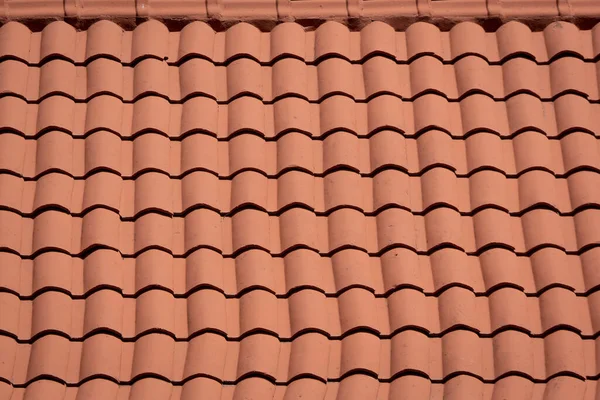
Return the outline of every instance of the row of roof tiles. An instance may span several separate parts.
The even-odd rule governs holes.
[[[150,95],[140,98],[132,103],[124,103],[113,95],[99,95],[86,102],[78,102],[61,95],[50,95],[34,105],[8,93],[0,99],[0,125],[3,129],[31,138],[38,138],[43,133],[54,130],[64,131],[77,138],[85,137],[99,130],[108,131],[128,140],[147,132],[161,133],[175,140],[184,140],[187,136],[199,133],[210,135],[222,140],[244,133],[253,133],[270,141],[295,131],[320,140],[337,131],[346,131],[363,138],[384,130],[394,130],[409,138],[417,137],[433,129],[445,131],[453,138],[465,139],[477,131],[488,131],[507,139],[527,131],[538,131],[553,139],[574,131],[582,131],[594,134],[600,131],[600,105],[576,93],[565,93],[551,101],[543,101],[534,95],[526,93],[517,94],[503,101],[496,101],[485,94],[473,93],[457,101],[451,101],[436,93],[425,92],[413,101],[403,101],[397,96],[383,93],[365,102],[358,102],[344,95],[333,95],[316,104],[296,97],[282,98],[270,105],[252,96],[242,96],[226,104],[219,104],[213,99],[201,96],[187,99],[183,104],[173,104],[160,96]]]
[[[166,332],[181,341],[189,341],[203,332],[217,332],[230,340],[240,340],[259,331],[283,340],[290,340],[312,332],[318,332],[330,338],[346,338],[358,330],[364,330],[385,338],[394,337],[406,330],[415,330],[433,338],[447,336],[457,330],[467,330],[483,337],[496,336],[507,330],[515,330],[536,338],[548,336],[560,329],[572,331],[586,340],[600,336],[600,292],[596,291],[585,297],[563,288],[552,288],[535,297],[510,287],[501,288],[486,296],[478,296],[469,290],[461,287],[453,287],[436,296],[427,296],[418,290],[406,288],[395,291],[386,298],[376,297],[368,289],[352,288],[333,298],[312,289],[300,289],[285,299],[261,289],[252,290],[236,298],[227,298],[215,289],[199,289],[185,298],[176,298],[165,290],[149,289],[135,298],[125,298],[113,289],[100,289],[84,299],[72,299],[69,295],[56,291],[49,291],[36,296],[34,300],[22,300],[10,293],[0,293],[3,324],[0,335],[8,335],[22,342],[36,342],[46,335],[57,333],[76,341],[99,332],[113,332],[119,340],[136,341],[150,332]],[[597,375],[600,370],[587,375]]]
[[[111,380],[99,378],[88,380],[75,387],[48,379],[42,379],[31,382],[26,388],[20,387],[15,388],[0,381],[0,394],[11,400],[37,400],[41,398],[49,400],[77,400],[81,399],[100,400],[119,400],[123,399],[140,400],[152,399],[194,400],[199,392],[208,398],[218,400],[244,400],[250,398],[263,398],[282,400],[311,397],[328,400],[384,400],[391,399],[398,400],[431,399],[461,400],[471,397],[484,400],[557,400],[567,398],[594,400],[600,391],[597,380],[582,380],[575,377],[560,375],[543,382],[534,382],[517,374],[498,379],[495,383],[485,382],[479,378],[466,374],[458,374],[442,382],[431,380],[416,372],[400,376],[390,382],[382,382],[366,374],[352,374],[338,381],[325,382],[312,378],[299,378],[288,385],[278,385],[261,377],[250,377],[235,384],[224,384],[210,377],[194,377],[182,384],[175,385],[157,377],[144,377],[129,385],[121,385]]]
[[[513,58],[500,65],[492,65],[478,56],[467,56],[450,65],[445,65],[435,57],[425,56],[406,64],[399,64],[383,56],[376,56],[360,64],[352,64],[345,59],[331,58],[323,61],[316,66],[307,66],[305,62],[293,58],[281,59],[272,66],[262,66],[254,60],[238,59],[225,66],[217,66],[203,59],[191,59],[179,66],[170,66],[163,61],[152,58],[143,60],[132,67],[107,59],[97,59],[84,66],[77,66],[65,60],[54,59],[38,67],[30,67],[20,61],[6,60],[0,62],[0,82],[4,96],[11,95],[20,97],[30,102],[37,102],[52,94],[60,94],[81,101],[103,94],[110,94],[128,102],[151,94],[160,96],[172,102],[179,102],[198,96],[214,99],[221,103],[229,102],[241,96],[253,96],[267,103],[286,97],[295,97],[318,103],[338,93],[359,101],[365,101],[382,94],[392,94],[403,99],[414,99],[426,93],[437,93],[452,100],[461,99],[472,93],[483,93],[495,99],[505,99],[520,93],[529,93],[546,100],[568,93],[576,93],[595,101],[600,100],[597,63],[569,56],[556,59],[548,65],[539,65],[525,58]]]
[[[442,31],[434,25],[424,22],[412,23],[406,30],[395,31],[393,27],[382,22],[369,23],[361,31],[353,31],[338,22],[328,21],[314,30],[308,30],[297,23],[285,23],[278,25],[270,32],[262,32],[255,26],[241,22],[221,32],[214,31],[207,23],[191,22],[178,31],[170,32],[166,25],[154,20],[143,23],[133,30],[125,31],[113,22],[104,20],[93,24],[88,30],[78,31],[66,22],[52,22],[39,32],[32,32],[26,26],[16,22],[7,23],[0,28],[0,58],[10,57],[31,64],[36,64],[58,57],[78,64],[87,63],[98,57],[106,57],[128,65],[146,58],[155,58],[174,65],[191,58],[201,58],[219,66],[244,56],[264,64],[270,64],[281,58],[296,58],[311,64],[317,63],[328,57],[340,57],[352,62],[363,62],[377,53],[398,62],[407,62],[424,55],[431,55],[445,62],[454,62],[466,55],[475,54],[487,61],[497,63],[515,56],[525,56],[539,63],[545,63],[566,53],[585,59],[595,59],[600,53],[600,26],[584,30],[569,22],[557,22],[547,25],[543,31],[534,31],[520,22],[507,22],[495,32],[485,32],[481,26],[471,22],[461,22],[448,31]]]
[[[0,336],[0,345],[7,362],[0,367],[0,380],[10,379],[17,386],[23,386],[37,379],[51,377],[70,386],[79,385],[89,379],[97,376],[127,384],[149,375],[180,384],[194,377],[202,376],[229,383],[238,382],[258,376],[278,384],[287,384],[302,377],[310,377],[322,381],[336,381],[353,374],[364,374],[385,382],[407,374],[417,374],[438,382],[449,379],[458,374],[468,374],[488,382],[500,379],[507,375],[518,375],[536,381],[546,381],[558,375],[565,375],[580,378],[597,379],[600,371],[598,359],[598,340],[583,340],[575,333],[568,331],[556,331],[544,338],[531,338],[522,332],[505,331],[492,338],[479,338],[475,332],[461,330],[451,332],[441,338],[431,338],[421,332],[402,331],[390,339],[381,339],[368,332],[356,332],[339,341],[331,340],[319,333],[308,333],[288,342],[281,342],[271,335],[255,334],[233,343],[214,333],[204,333],[185,342],[179,342],[167,335],[154,333],[142,337],[131,343],[107,334],[97,334],[81,342],[72,342],[58,335],[46,335],[32,344],[18,344],[11,338]]]
[[[0,168],[6,173],[30,180],[37,180],[51,172],[60,172],[80,179],[104,170],[128,179],[134,179],[147,172],[157,172],[181,179],[195,172],[205,171],[222,179],[232,179],[245,171],[254,171],[270,178],[281,178],[293,170],[326,177],[335,171],[343,169],[374,177],[386,170],[395,169],[413,175],[421,175],[435,167],[451,169],[458,177],[473,176],[481,170],[495,170],[512,178],[521,177],[530,170],[545,170],[562,178],[571,176],[579,170],[599,171],[600,167],[599,139],[585,132],[572,132],[557,140],[550,140],[541,132],[527,131],[510,140],[503,140],[493,133],[481,132],[471,135],[465,140],[454,140],[446,133],[439,130],[431,130],[416,139],[407,139],[396,131],[382,131],[368,139],[361,139],[348,132],[335,132],[322,141],[314,140],[301,133],[289,133],[272,142],[251,133],[242,134],[228,141],[220,141],[203,133],[189,136],[182,141],[171,141],[161,134],[149,133],[138,136],[132,141],[124,141],[111,132],[97,131],[85,139],[75,139],[66,132],[51,131],[32,141],[11,133],[0,134]],[[112,192],[118,197],[110,202],[118,208],[120,192]],[[197,174],[188,180],[200,179],[205,175]],[[387,175],[402,179],[403,174]],[[395,191],[390,190],[387,196],[396,196]],[[581,202],[574,198],[575,207]],[[310,199],[306,204],[313,205]]]
[[[164,249],[178,256],[186,256],[199,248],[209,248],[232,257],[253,248],[263,249],[275,255],[284,255],[297,248],[308,248],[325,255],[336,253],[345,248],[357,248],[372,254],[380,254],[398,247],[407,248],[422,254],[429,254],[445,247],[455,247],[474,255],[496,247],[510,248],[519,254],[529,254],[545,247],[557,247],[571,253],[578,253],[599,245],[600,235],[596,228],[600,220],[600,210],[586,209],[572,216],[561,216],[553,211],[545,209],[532,210],[519,217],[513,217],[501,210],[485,209],[471,217],[463,216],[451,208],[442,207],[432,210],[424,216],[416,216],[410,212],[399,208],[389,208],[372,217],[351,208],[339,209],[324,217],[304,208],[292,208],[275,217],[259,210],[245,209],[230,217],[223,217],[215,211],[201,208],[191,211],[184,217],[173,217],[154,212],[142,215],[134,222],[122,222],[118,214],[105,208],[94,209],[82,217],[73,217],[61,211],[48,210],[33,218],[25,218],[11,211],[0,211],[0,247],[25,257],[34,257],[41,253],[57,249],[81,257],[98,248],[116,249],[129,258],[152,248]]]
[[[408,288],[424,292],[412,294],[420,299],[424,296],[438,296],[454,287],[460,287],[479,295],[490,295],[496,291],[509,287],[531,296],[539,296],[552,288],[561,287],[581,295],[591,296],[600,287],[599,248],[592,248],[579,255],[570,255],[559,249],[546,247],[528,257],[518,256],[509,250],[500,248],[491,249],[476,257],[452,248],[442,249],[428,256],[419,255],[407,249],[397,248],[375,258],[359,250],[345,249],[327,258],[307,249],[297,249],[282,257],[273,257],[262,250],[250,250],[234,258],[227,258],[212,250],[199,249],[184,259],[159,250],[149,250],[134,258],[124,258],[115,250],[99,249],[82,258],[76,258],[59,251],[42,253],[33,259],[23,259],[14,253],[2,252],[0,257],[3,267],[0,271],[0,283],[3,293],[9,293],[23,300],[32,300],[48,291],[59,291],[77,299],[87,299],[99,290],[111,288],[126,298],[134,298],[153,288],[171,292],[178,298],[188,297],[194,292],[209,288],[221,293],[228,299],[241,297],[250,290],[263,289],[282,299],[291,297],[300,290],[309,288],[325,294],[328,298],[338,296],[353,288],[365,288],[378,298],[390,296],[397,291]],[[570,295],[559,292],[571,301]]]
[[[173,179],[163,173],[147,172],[139,175],[133,180],[124,180],[116,174],[99,170],[85,179],[75,179],[63,173],[51,172],[42,175],[34,182],[0,172],[0,184],[4,189],[0,194],[0,208],[18,213],[32,219],[50,207],[64,210],[74,216],[81,217],[95,209],[101,207],[117,211],[122,220],[132,220],[154,210],[181,217],[200,207],[211,209],[228,218],[248,208],[262,209],[272,215],[281,215],[291,207],[301,207],[313,210],[318,215],[328,215],[343,207],[361,210],[368,216],[376,215],[389,208],[401,208],[418,215],[426,214],[438,207],[444,206],[456,209],[463,215],[475,215],[487,208],[498,208],[518,217],[537,208],[551,208],[563,215],[575,214],[600,203],[600,175],[597,171],[578,170],[566,178],[559,178],[544,170],[528,170],[517,178],[508,178],[502,173],[492,170],[481,170],[468,177],[458,177],[448,168],[434,167],[419,177],[394,169],[381,171],[372,178],[362,177],[354,171],[336,170],[321,178],[302,171],[289,171],[274,179],[253,171],[240,172],[231,180],[220,180],[213,174],[202,171],[191,172],[181,179]]]

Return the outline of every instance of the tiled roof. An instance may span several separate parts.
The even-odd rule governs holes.
[[[0,30],[0,399],[286,400],[595,399],[600,395],[600,216],[599,81],[600,27],[585,31],[569,23],[554,23],[538,33],[515,21],[490,34],[474,23],[460,23],[447,33],[421,21],[402,33],[379,21],[356,33],[336,22],[327,22],[312,33],[291,22],[267,33],[243,23],[217,34],[202,21],[173,33],[157,21],[146,22],[130,33],[105,20],[80,33],[62,21],[50,24],[39,34],[13,21]]]
[[[467,17],[488,18],[526,18],[524,19],[583,17],[600,17],[600,3],[596,0],[174,0],[0,0],[0,19],[6,20],[23,19],[67,18],[76,20],[101,18],[108,16],[112,18],[137,18],[160,17],[169,19],[224,21],[252,20],[257,21],[272,21],[314,19],[345,19],[355,20],[374,18],[396,19],[417,18],[463,18]]]

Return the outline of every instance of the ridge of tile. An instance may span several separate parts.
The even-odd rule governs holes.
[[[480,20],[506,20],[510,18],[518,19],[533,26],[539,26],[540,22],[551,22],[557,19],[568,20],[578,19],[586,21],[600,14],[597,4],[591,0],[562,0],[558,2],[551,0],[529,0],[521,2],[517,0],[453,0],[444,2],[415,0],[333,0],[320,1],[312,0],[297,1],[291,0],[254,0],[250,1],[228,0],[180,0],[176,1],[154,0],[108,2],[104,0],[68,0],[62,3],[56,0],[41,1],[17,0],[6,4],[0,17],[3,21],[20,20],[32,23],[58,19],[73,20],[82,23],[108,17],[128,27],[141,19],[158,18],[176,27],[183,22],[201,20],[226,25],[240,21],[248,21],[270,30],[278,22],[293,20],[316,23],[330,19],[352,24],[368,23],[374,19],[387,21],[400,27],[424,19],[446,27],[449,22],[456,23],[468,18]]]

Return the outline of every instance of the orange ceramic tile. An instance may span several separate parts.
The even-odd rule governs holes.
[[[65,16],[64,1],[62,5],[60,1],[52,0],[40,0],[36,1],[22,0],[18,0],[6,5],[1,17],[5,18],[15,17],[18,19],[30,19],[59,18]]]
[[[458,250],[444,249],[427,256],[419,256],[409,250],[393,249],[379,257],[370,257],[358,250],[345,250],[324,258],[309,250],[294,250],[281,259],[258,250],[244,252],[234,260],[228,259],[211,250],[196,250],[184,261],[159,250],[150,250],[133,259],[117,260],[118,253],[110,250],[97,250],[82,260],[56,252],[43,253],[33,260],[18,261],[18,256],[4,254],[7,268],[3,272],[3,284],[6,289],[24,297],[35,296],[45,291],[59,289],[75,296],[88,296],[102,287],[111,287],[131,296],[155,285],[182,295],[189,294],[203,287],[211,287],[224,292],[230,296],[236,296],[253,288],[263,288],[274,292],[281,296],[288,296],[302,288],[312,288],[330,295],[342,292],[352,287],[364,287],[380,295],[388,296],[398,288],[411,287],[429,294],[440,293],[453,286],[463,286],[479,294],[490,293],[504,286],[514,287],[529,294],[541,293],[553,286],[562,286],[583,294],[597,285],[592,262],[583,263],[575,256],[569,256],[560,250],[545,248],[533,254],[530,261],[525,257],[519,257],[507,250],[493,249],[482,253],[479,257],[466,255]],[[594,249],[586,253],[586,259],[593,260]],[[502,265],[517,266],[508,270]]]
[[[330,337],[344,337],[358,331],[366,331],[385,337],[409,330],[422,331],[434,337],[456,331],[469,330],[486,337],[508,330],[515,329],[536,337],[547,335],[558,330],[576,331],[584,337],[592,337],[598,334],[597,308],[599,303],[596,294],[581,297],[564,288],[556,287],[546,290],[538,297],[529,297],[517,288],[505,287],[492,292],[489,297],[478,295],[465,288],[456,286],[444,289],[439,295],[425,294],[414,288],[401,288],[382,298],[362,288],[351,288],[332,298],[312,288],[302,288],[285,298],[280,298],[258,286],[234,298],[225,296],[216,289],[198,288],[192,294],[176,298],[164,288],[149,288],[132,298],[125,298],[114,289],[99,289],[85,298],[71,299],[68,294],[50,290],[36,295],[33,300],[19,300],[15,294],[3,293],[6,314],[4,320],[6,333],[17,337],[22,341],[34,341],[41,337],[57,332],[74,340],[109,331],[127,340],[133,340],[155,331],[162,332],[184,342],[206,331],[217,332],[232,342],[260,332],[287,340],[311,332],[319,332]],[[57,306],[64,311],[59,315],[52,315],[51,310]],[[256,315],[257,310],[269,311],[269,315]],[[201,305],[206,301],[211,301],[211,305]],[[9,314],[9,306],[15,309]]]
[[[249,3],[230,0],[211,0],[194,2],[184,1],[175,2],[145,1],[136,5],[126,0],[113,2],[99,1],[71,1],[61,5],[50,0],[33,2],[20,0],[9,5],[2,16],[8,18],[28,20],[37,20],[50,17],[74,17],[82,19],[99,18],[109,16],[127,22],[134,17],[145,18],[149,17],[181,19],[185,21],[192,21],[199,19],[224,23],[245,20],[274,23],[278,21],[301,20],[314,20],[318,21],[329,18],[337,20],[354,20],[360,18],[398,19],[403,18],[418,17],[435,21],[435,17],[443,17],[453,22],[462,20],[466,17],[482,19],[492,17],[509,17],[525,19],[546,18],[541,21],[552,20],[551,17],[593,17],[598,15],[598,9],[593,2],[585,0],[562,0],[558,3],[548,0],[530,0],[521,4],[511,0],[507,1],[492,0],[489,4],[482,0],[453,0],[439,4],[435,2],[399,0],[353,0],[347,4],[340,0],[328,0],[324,2],[317,2],[313,0],[255,0]]]
[[[40,101],[39,105],[26,103],[14,97],[3,97],[0,101],[5,105],[15,109],[15,113],[0,113],[0,121],[6,129],[30,137],[55,129],[67,132],[78,138],[100,130],[107,130],[128,140],[149,131],[153,131],[167,135],[176,141],[198,134],[212,135],[224,140],[248,131],[272,141],[289,133],[298,132],[320,140],[340,130],[346,130],[361,137],[371,137],[379,132],[396,131],[411,139],[417,137],[434,128],[446,131],[454,138],[463,138],[482,131],[488,131],[505,139],[513,138],[527,131],[541,131],[554,140],[576,130],[590,133],[597,129],[597,123],[593,117],[598,105],[574,94],[564,94],[552,102],[542,102],[533,95],[525,93],[513,96],[505,102],[496,101],[483,94],[471,94],[459,102],[446,100],[437,94],[422,94],[413,101],[403,101],[389,94],[382,94],[372,98],[366,103],[358,102],[341,95],[330,96],[319,104],[310,104],[305,100],[294,98],[282,98],[269,105],[251,97],[241,97],[225,105],[205,97],[191,97],[180,104],[172,104],[157,96],[143,97],[131,104],[123,102],[111,95],[100,95],[91,99],[87,103],[76,103],[64,96],[50,96]],[[102,110],[107,107],[112,110],[110,117],[102,117]]]
[[[20,61],[5,61],[0,66],[8,73],[18,78],[5,83],[6,93],[25,98],[31,102],[38,102],[50,95],[62,95],[82,102],[100,94],[110,94],[129,102],[151,95],[160,96],[176,103],[183,102],[193,96],[210,97],[227,104],[244,95],[251,95],[269,104],[284,97],[299,97],[320,103],[330,96],[344,94],[358,101],[364,101],[383,94],[393,94],[411,102],[427,93],[434,93],[452,100],[461,100],[470,95],[480,93],[497,100],[504,100],[520,93],[528,93],[547,101],[568,93],[575,93],[595,101],[599,99],[596,64],[569,55],[541,65],[532,60],[515,58],[498,65],[474,55],[467,55],[450,64],[444,64],[436,57],[427,55],[411,61],[408,65],[377,55],[358,64],[353,64],[337,55],[321,60],[316,66],[297,59],[281,58],[268,67],[246,57],[235,59],[226,65],[216,65],[209,61],[197,58],[186,59],[180,66],[147,55],[132,65],[123,65],[114,59],[96,58],[83,67],[66,60],[53,58],[38,66],[28,66]],[[574,72],[566,75],[565,70]]]
[[[468,21],[440,27],[429,20],[401,25],[393,18],[354,26],[339,21],[391,15],[456,16],[592,15],[595,7],[582,1],[536,2],[461,0],[407,2],[402,0],[302,1],[111,2],[77,1],[39,6],[46,17],[93,18],[102,11],[118,17],[169,17],[132,26],[107,20],[79,26],[57,20],[34,31],[17,21],[0,26],[0,397],[12,400],[61,399],[264,399],[497,399],[542,400],[565,398],[592,400],[598,397],[600,313],[600,191],[597,55],[600,51],[599,28],[562,21],[537,27],[513,20],[494,29]],[[27,15],[25,2],[12,2],[4,8],[15,19]],[[254,21],[288,19],[274,28]],[[325,23],[306,23],[326,13]],[[213,22],[246,19],[237,24]]]
[[[544,383],[534,383],[523,377],[509,376],[499,379],[496,384],[484,383],[476,378],[466,375],[461,375],[451,378],[445,383],[431,383],[427,378],[413,375],[404,375],[390,382],[378,383],[373,377],[355,376],[351,375],[337,382],[326,384],[310,377],[297,379],[285,388],[266,383],[271,386],[273,399],[282,400],[288,395],[313,395],[333,400],[340,392],[348,398],[363,398],[364,391],[371,389],[378,398],[397,398],[401,399],[439,397],[445,396],[451,399],[461,399],[464,393],[468,395],[476,394],[486,400],[492,400],[495,392],[513,398],[542,400],[547,391],[557,392],[561,395],[576,395],[582,398],[592,398],[597,391],[595,381],[585,382],[573,377],[555,377]],[[197,392],[207,393],[217,399],[231,400],[236,386],[229,384],[221,385],[215,380],[203,377],[194,377],[180,386],[167,383],[157,378],[149,377],[141,379],[132,386],[119,388],[116,383],[103,379],[93,379],[84,383],[78,387],[66,387],[60,383],[51,381],[37,381],[25,388],[11,388],[5,383],[1,390],[12,395],[11,399],[34,399],[42,393],[47,398],[54,400],[70,396],[74,398],[87,396],[93,399],[103,396],[113,398],[120,396],[136,398],[140,396],[159,393],[172,399],[183,400]],[[245,383],[244,395],[255,393]]]
[[[135,3],[128,0],[110,1],[105,1],[73,0],[65,3],[65,17],[73,17],[82,19],[95,17],[97,15],[109,14],[119,18],[136,16]]]
[[[206,17],[207,13],[207,1],[197,1],[185,0],[175,3],[163,1],[156,1],[155,0],[138,3],[136,7],[137,15],[141,17],[161,17],[163,16],[171,18],[191,17],[200,18]]]
[[[97,246],[118,250],[124,255],[133,256],[156,246],[180,258],[199,248],[210,248],[229,256],[234,256],[250,248],[260,248],[276,256],[281,256],[298,247],[307,247],[325,255],[331,255],[347,247],[360,249],[376,256],[395,247],[406,247],[420,253],[429,254],[445,247],[455,247],[475,256],[491,247],[508,247],[520,255],[528,255],[544,247],[557,247],[568,252],[581,252],[594,245],[599,238],[593,227],[599,213],[593,209],[585,209],[573,215],[559,215],[556,210],[538,208],[512,215],[491,205],[470,216],[465,216],[443,204],[421,215],[401,208],[386,208],[373,215],[367,215],[362,211],[346,207],[333,210],[326,215],[316,214],[311,210],[295,205],[275,215],[256,209],[245,207],[228,216],[206,207],[189,210],[184,216],[173,216],[165,199],[165,204],[140,208],[133,217],[120,218],[115,209],[102,205],[87,209],[82,216],[70,216],[57,204],[46,210],[38,210],[34,216],[22,216],[13,210],[0,211],[1,218],[9,225],[3,229],[2,242],[8,251],[16,252],[23,257],[34,257],[41,252],[56,250],[83,257]],[[265,229],[258,234],[253,228]]]
[[[597,29],[586,30],[568,22],[551,23],[541,31],[533,31],[527,25],[516,21],[505,23],[495,32],[488,32],[472,22],[460,23],[448,30],[442,31],[433,24],[422,22],[409,25],[406,31],[393,33],[393,28],[380,22],[368,25],[359,32],[351,32],[339,22],[327,22],[307,32],[294,23],[286,23],[270,32],[261,33],[248,23],[223,31],[215,31],[205,22],[190,22],[179,32],[170,32],[156,20],[142,24],[133,31],[124,31],[115,24],[107,21],[98,21],[76,38],[73,29],[63,22],[52,22],[40,32],[33,32],[18,23],[10,23],[1,29],[4,35],[16,35],[24,46],[6,45],[0,50],[2,55],[11,55],[35,64],[45,57],[54,54],[79,62],[104,54],[128,63],[146,55],[174,62],[200,55],[218,63],[245,55],[266,63],[286,55],[293,55],[311,62],[328,55],[337,55],[356,61],[380,52],[401,61],[428,54],[449,61],[471,54],[477,54],[490,61],[497,62],[510,56],[527,55],[541,62],[569,52],[591,60],[597,54]],[[201,2],[187,6],[184,0],[171,8],[161,3],[147,2],[137,5],[139,17],[152,16],[159,8],[168,9],[174,18],[188,6],[190,12],[187,16],[202,19],[206,12]],[[83,18],[95,15],[94,4],[70,2],[66,5],[68,15]],[[385,2],[401,8],[404,2],[399,0],[359,1],[358,9],[370,14],[369,8],[378,8]],[[129,14],[132,6],[126,1],[114,2],[110,15]],[[298,3],[292,0],[292,6],[317,6],[312,0],[304,0]],[[570,0],[571,11],[588,0]],[[203,35],[202,45],[193,38],[196,34]],[[153,40],[156,44],[153,50],[146,45]],[[60,37],[60,44],[52,42],[52,37]],[[357,5],[351,4],[352,13],[356,13]],[[65,46],[59,53],[55,53],[57,46]],[[283,4],[279,4],[281,12],[285,13]]]
[[[32,344],[18,344],[8,338],[5,348],[17,356],[29,354],[29,364],[11,363],[5,367],[7,374],[14,376],[17,386],[32,386],[33,382],[44,381],[43,375],[65,382],[70,386],[78,386],[102,376],[114,381],[138,383],[144,380],[143,374],[151,372],[154,377],[178,385],[203,377],[236,385],[236,391],[254,379],[286,385],[304,377],[321,380],[346,382],[349,378],[372,379],[374,374],[378,374],[380,380],[396,382],[410,376],[409,371],[428,376],[434,381],[455,379],[456,375],[469,375],[500,382],[508,375],[517,375],[527,379],[546,380],[556,373],[571,371],[580,381],[584,375],[597,373],[597,365],[583,353],[595,347],[594,340],[583,340],[570,332],[556,332],[544,338],[531,338],[522,332],[508,331],[500,333],[493,338],[478,338],[474,332],[455,331],[440,338],[429,338],[421,333],[413,331],[404,331],[386,340],[365,332],[354,333],[340,340],[330,340],[318,333],[308,333],[288,342],[281,342],[271,335],[255,334],[247,337],[238,342],[228,342],[216,333],[204,333],[186,342],[177,342],[162,333],[154,333],[141,337],[134,343],[124,343],[114,336],[102,333],[94,335],[78,343],[53,335],[44,336]],[[566,357],[558,363],[546,347],[554,344],[559,355],[562,351]],[[51,357],[53,351],[66,351],[70,357]],[[147,350],[156,346],[154,353]],[[309,355],[313,361],[307,364]]]

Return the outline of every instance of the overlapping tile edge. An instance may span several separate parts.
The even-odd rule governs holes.
[[[22,105],[41,109],[24,115],[29,127],[35,114],[35,129],[3,123],[9,137],[41,147],[21,160],[22,169],[4,163],[1,178],[36,185],[25,200],[11,195],[27,193],[25,189],[4,192],[1,228],[20,226],[24,233],[3,231],[2,308],[2,348],[18,362],[33,356],[39,364],[14,366],[0,373],[1,380],[14,387],[14,398],[36,396],[39,385],[58,396],[160,396],[185,398],[204,390],[218,398],[242,398],[247,395],[283,398],[299,394],[342,399],[400,395],[443,398],[479,395],[492,399],[508,393],[515,397],[593,395],[600,372],[596,357],[600,307],[596,222],[599,197],[592,182],[598,172],[597,137],[591,109],[575,116],[573,104],[594,104],[579,93],[558,93],[552,100],[519,93],[536,104],[573,101],[547,123],[513,129],[490,128],[490,118],[475,119],[462,136],[454,125],[435,124],[411,130],[398,121],[382,123],[366,113],[366,154],[380,155],[397,138],[415,141],[410,152],[432,159],[404,165],[394,156],[379,163],[352,156],[358,130],[341,117],[302,129],[293,125],[272,134],[271,170],[262,161],[264,152],[256,151],[256,160],[243,159],[268,130],[254,119],[234,117],[240,128],[186,133],[163,121],[131,131],[131,164],[140,164],[125,175],[116,164],[80,162],[78,170],[65,151],[78,139],[84,146],[71,147],[73,155],[107,144],[105,138],[128,144],[122,127],[87,126],[89,112],[82,124],[56,123],[61,107],[42,108],[45,101],[77,102],[53,92],[39,104]],[[184,146],[187,139],[200,137],[228,146],[238,140],[238,150],[227,148],[229,172],[212,165],[172,171],[164,156],[146,161],[133,157],[155,148]],[[321,144],[322,169],[299,163],[282,167],[276,162],[301,149],[297,141],[283,154],[279,145],[291,137]],[[178,208],[169,201],[168,185],[192,177],[189,188],[232,185],[211,199],[194,194]],[[517,180],[518,196],[501,203],[497,185],[473,207],[474,182],[484,174],[486,179]],[[163,221],[178,221],[178,231],[206,226],[202,221],[231,219],[226,235],[186,230],[196,241],[177,242]],[[225,345],[215,366],[189,356],[193,342],[213,339]],[[525,141],[519,159],[506,169],[494,154],[497,144]],[[294,193],[286,204],[283,189],[262,190],[296,173],[288,188],[312,188],[301,179],[316,180],[310,197]],[[424,199],[407,199],[387,191],[405,185],[407,178],[418,180]],[[544,158],[544,149],[533,163],[529,150],[557,142],[562,164]],[[301,226],[311,214],[322,221],[320,228],[288,233],[277,220],[288,218],[287,227]],[[373,187],[355,188],[356,179],[380,178],[385,190],[368,200]],[[422,218],[417,239],[397,236],[410,225],[405,218]],[[464,138],[468,148],[448,157],[445,140]],[[468,189],[453,199],[447,197],[460,178],[469,180]],[[471,237],[465,240],[463,219],[478,219]],[[58,199],[55,189],[78,183],[85,185]],[[117,240],[135,232],[136,240],[122,247]],[[549,189],[558,171],[562,194]],[[582,54],[561,48],[554,59]],[[112,178],[131,183],[129,190],[113,184]],[[93,99],[113,101],[117,97],[105,92]],[[400,230],[380,232],[390,220]],[[340,104],[349,97],[337,94],[328,98]],[[470,93],[465,99],[476,96],[479,104],[490,97]],[[556,219],[562,210],[570,220],[563,224]],[[86,384],[99,384],[106,385],[85,393]],[[363,232],[358,231],[370,217],[375,222]],[[438,142],[440,147],[433,152],[420,149]],[[506,223],[507,218],[519,219],[517,229]],[[100,354],[120,356],[118,362],[108,356],[99,364]],[[43,227],[65,227],[58,235]],[[272,244],[287,236],[289,246]],[[374,237],[392,246],[369,243]],[[451,162],[467,157],[461,168]],[[372,141],[385,138],[374,151]],[[254,316],[243,309],[264,310]],[[468,388],[452,391],[455,382]],[[353,188],[337,194],[331,188]],[[283,114],[273,114],[274,127]],[[326,101],[315,104],[321,114]],[[399,97],[390,96],[391,110]],[[501,235],[488,232],[493,224]],[[153,196],[136,197],[137,190]],[[516,378],[520,384],[502,386]],[[46,310],[65,309],[61,315]],[[301,344],[315,339],[320,345]],[[14,151],[14,142],[3,147]]]

